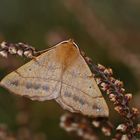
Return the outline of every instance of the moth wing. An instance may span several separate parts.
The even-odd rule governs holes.
[[[30,99],[35,100],[40,100],[40,101],[53,99],[58,97],[60,92],[61,84],[59,81],[60,80],[61,70],[61,64],[54,60],[55,58],[55,53],[56,55],[55,49],[52,49],[42,54],[29,62],[22,66],[18,69],[16,71],[12,72],[9,74],[4,78],[2,80],[0,83],[0,85],[6,88],[10,91],[16,94],[24,96],[28,96]]]
[[[109,110],[107,105],[103,97],[99,88],[96,83],[92,73],[89,67],[84,59],[81,55],[78,49],[77,50],[77,51],[79,54],[77,58],[74,62],[75,63],[71,64],[69,68],[65,70],[64,74],[63,72],[62,86],[60,95],[56,100],[63,108],[68,110],[72,112],[80,112],[85,115],[96,117],[108,117],[109,115]],[[74,45],[73,43],[73,47],[75,47]]]
[[[80,112],[85,115],[96,117],[108,117],[109,113],[108,107],[101,93],[87,64],[84,59],[81,55],[78,49],[79,48],[75,49],[75,44],[71,41],[67,41],[59,44],[56,48],[42,54],[35,59],[24,65],[15,71],[8,75],[1,81],[0,85],[19,95],[27,96],[33,100],[41,100],[39,101],[46,100],[55,99],[63,108],[68,110],[72,112]],[[69,53],[71,54],[69,57]]]

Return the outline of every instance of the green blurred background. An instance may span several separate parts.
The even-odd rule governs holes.
[[[88,56],[92,58],[95,63],[100,63],[113,69],[115,77],[123,81],[127,92],[133,92],[133,98],[132,105],[140,108],[140,67],[140,0],[88,0],[41,0],[37,1],[33,0],[0,0],[0,42],[5,40],[12,43],[23,42],[31,45],[40,50],[42,50],[54,45],[59,42],[71,38],[73,38],[78,45]],[[60,140],[67,139],[67,140],[78,139],[68,134],[58,126],[61,114],[64,112],[55,102],[51,101],[40,102],[32,101],[14,95],[2,88],[0,88],[0,124],[6,124],[12,132],[16,132],[21,126],[26,125],[34,133],[40,133],[49,140]],[[27,60],[16,57],[11,57],[7,59],[0,58],[0,75],[1,79],[7,74],[25,63]],[[110,109],[110,120],[114,120],[114,124],[117,125],[121,121],[118,115],[113,111],[112,104],[108,102]],[[22,121],[25,119],[24,124]],[[25,112],[25,117],[23,117]]]

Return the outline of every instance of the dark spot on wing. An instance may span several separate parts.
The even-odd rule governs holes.
[[[89,102],[84,99],[84,96],[83,98],[76,95],[74,95],[70,92],[66,91],[64,92],[64,96],[69,98],[75,101],[76,102],[77,102],[81,105],[86,105],[90,106]],[[98,109],[100,108],[95,107]]]
[[[79,101],[82,106],[83,104],[84,106],[85,102],[83,99],[79,98]]]
[[[82,105],[86,104],[87,102],[81,98],[75,95],[72,95],[72,93],[65,91],[64,96],[70,98],[71,98],[76,102],[78,102]]]
[[[33,88],[33,84],[28,82],[27,84],[26,82],[26,88],[29,89]]]
[[[27,84],[26,82],[26,88],[28,89],[32,89],[36,90],[40,88],[42,86],[40,84],[28,82]]]
[[[36,83],[27,82],[25,86],[26,86],[27,89],[34,89],[35,90],[42,89],[46,91],[50,90],[48,89],[50,88],[46,85],[42,85],[44,86],[40,85],[42,84]]]
[[[86,104],[86,102],[81,98],[75,95],[74,94],[73,99],[74,101],[78,102],[82,105]]]
[[[73,98],[74,101],[79,101],[79,97],[74,95]]]
[[[37,90],[38,89],[40,88],[40,84],[36,84],[32,86],[34,87],[33,88]]]
[[[64,94],[64,96],[69,97],[71,97],[71,93],[66,91]]]
[[[18,80],[13,80],[15,81],[11,81],[10,84],[16,86],[18,86],[19,83]]]
[[[50,90],[48,89],[50,88],[46,85],[42,86],[42,89],[46,91]]]

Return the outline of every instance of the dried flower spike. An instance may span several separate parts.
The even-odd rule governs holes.
[[[6,58],[9,54],[14,55],[24,56],[28,58],[32,58],[37,54],[36,50],[32,47],[26,44],[22,43],[12,44],[13,43],[2,42],[0,46],[1,47],[0,50],[0,54],[1,56]]]
[[[138,109],[134,108],[131,109],[129,106],[129,102],[132,98],[132,94],[125,94],[125,90],[123,87],[123,82],[120,82],[122,81],[116,79],[112,76],[113,72],[109,73],[107,68],[100,64],[97,66],[87,59],[87,62],[90,66],[93,73],[95,73],[95,77],[97,80],[97,82],[99,78],[100,80],[98,83],[99,87],[105,92],[106,92],[109,97],[110,101],[112,101],[114,105],[114,109],[121,115],[124,120],[124,125],[120,124],[117,129],[118,129],[122,130],[124,134],[128,137],[129,140],[134,139],[138,129],[137,125],[134,122],[139,113]],[[118,140],[120,140],[123,135],[123,134],[119,133],[116,133],[115,139]],[[126,128],[128,129],[123,129]]]
[[[71,113],[72,114],[64,114],[61,118],[60,126],[68,132],[75,133],[79,136],[86,140],[98,140],[96,135],[89,122],[87,118],[86,120],[84,117],[76,115]]]

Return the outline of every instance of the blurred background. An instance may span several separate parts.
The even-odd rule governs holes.
[[[133,93],[133,98],[132,105],[140,108],[140,54],[140,0],[134,0],[90,0],[41,0],[37,1],[33,0],[0,0],[0,42],[5,41],[13,43],[21,42],[29,44],[33,46],[38,50],[42,50],[54,45],[59,42],[70,38],[73,38],[78,45],[88,56],[92,58],[95,63],[100,63],[113,69],[115,77],[123,81],[126,91]],[[53,101],[47,101],[43,102],[31,101],[27,99],[10,94],[7,90],[0,88],[0,128],[4,131],[9,131],[9,135],[18,134],[19,139],[23,140],[22,135],[27,139],[27,137],[36,140],[61,140],[65,139],[70,140],[78,139],[70,135],[59,127],[60,116],[64,111]],[[0,58],[0,77],[1,79],[7,74],[27,62],[27,60],[12,56],[8,59]],[[110,110],[110,120],[113,120],[115,126],[122,121],[117,113],[112,110],[112,105],[109,101],[108,103]]]

